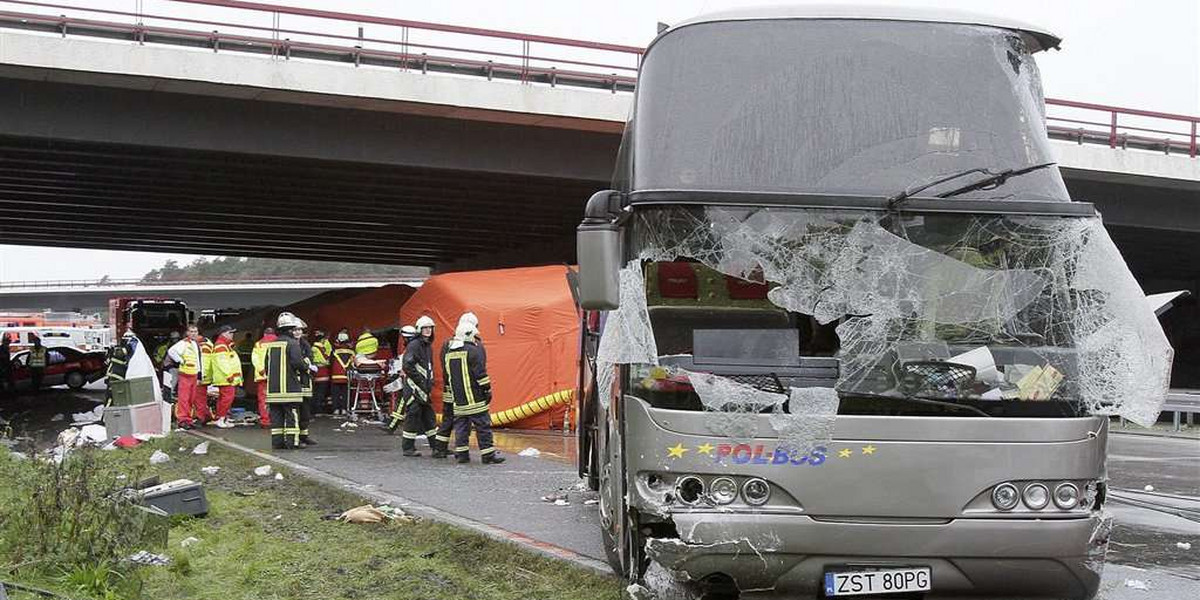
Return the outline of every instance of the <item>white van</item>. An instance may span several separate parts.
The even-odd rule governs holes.
[[[8,337],[11,341],[11,351],[16,352],[30,348],[35,337],[40,338],[43,346],[48,347],[70,347],[85,351],[103,350],[112,344],[111,333],[108,329],[74,327],[10,327],[0,329],[0,335]]]

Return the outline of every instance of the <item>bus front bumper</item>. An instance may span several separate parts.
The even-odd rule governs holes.
[[[1015,519],[958,519],[942,522],[825,520],[799,515],[702,512],[671,514],[680,538],[651,538],[646,545],[650,559],[691,582],[722,574],[733,579],[745,598],[803,594],[807,597],[822,597],[824,572],[849,567],[930,567],[932,575],[930,599],[962,597],[1088,599],[1098,589],[1110,522],[1096,514],[1084,518],[1051,520]]]

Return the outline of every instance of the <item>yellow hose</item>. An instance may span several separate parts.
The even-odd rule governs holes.
[[[531,417],[560,405],[570,402],[574,394],[573,388],[556,392],[536,399],[513,408],[496,413],[489,413],[492,426],[504,426]],[[437,418],[439,424],[442,419],[442,415],[438,413]]]

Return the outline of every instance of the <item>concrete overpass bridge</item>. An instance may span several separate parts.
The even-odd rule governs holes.
[[[323,278],[274,277],[250,279],[200,279],[180,281],[145,281],[138,279],[8,281],[0,282],[0,310],[25,309],[37,310],[48,308],[59,310],[80,309],[86,312],[106,310],[109,298],[123,296],[157,296],[181,299],[195,309],[245,308],[271,305],[284,306],[330,290],[358,288],[374,288],[392,284],[401,284],[419,287],[424,281],[420,278],[342,277]]]
[[[572,231],[590,192],[607,187],[642,50],[633,47],[226,0],[185,0],[201,17],[71,7],[45,2],[0,1],[0,223],[5,243],[398,263],[448,268],[563,261],[573,258]],[[1097,204],[1140,277],[1200,281],[1200,212],[1193,208],[1200,186],[1195,117],[1049,99],[1047,121],[1072,195]]]

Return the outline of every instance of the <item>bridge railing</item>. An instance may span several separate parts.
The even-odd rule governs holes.
[[[421,276],[381,276],[359,275],[304,277],[279,275],[281,276],[257,276],[241,278],[182,277],[165,280],[147,280],[135,278],[70,279],[50,280],[0,281],[0,290],[15,289],[28,290],[50,288],[66,288],[77,289],[100,288],[159,288],[176,285],[202,286],[207,285],[264,285],[328,284],[341,285],[353,283],[378,283],[386,281],[406,282],[423,280]]]
[[[393,67],[405,70],[471,75],[553,85],[563,84],[619,91],[632,90],[644,48],[539,35],[234,0],[138,0],[133,11],[68,3],[71,1],[0,0],[0,12],[0,25],[58,33],[64,36],[72,33],[130,40],[142,43],[165,43],[221,50],[262,53],[285,58],[308,58]]]
[[[260,53],[285,58],[330,60],[419,71],[513,80],[528,84],[568,85],[624,92],[632,91],[645,48],[528,34],[235,0],[135,0],[135,11],[124,11],[79,4],[86,0],[0,0],[0,26],[67,34],[89,35],[148,43],[162,43],[225,51]],[[1133,148],[1197,157],[1200,117],[1047,98],[1047,129],[1052,138],[1120,148]]]

